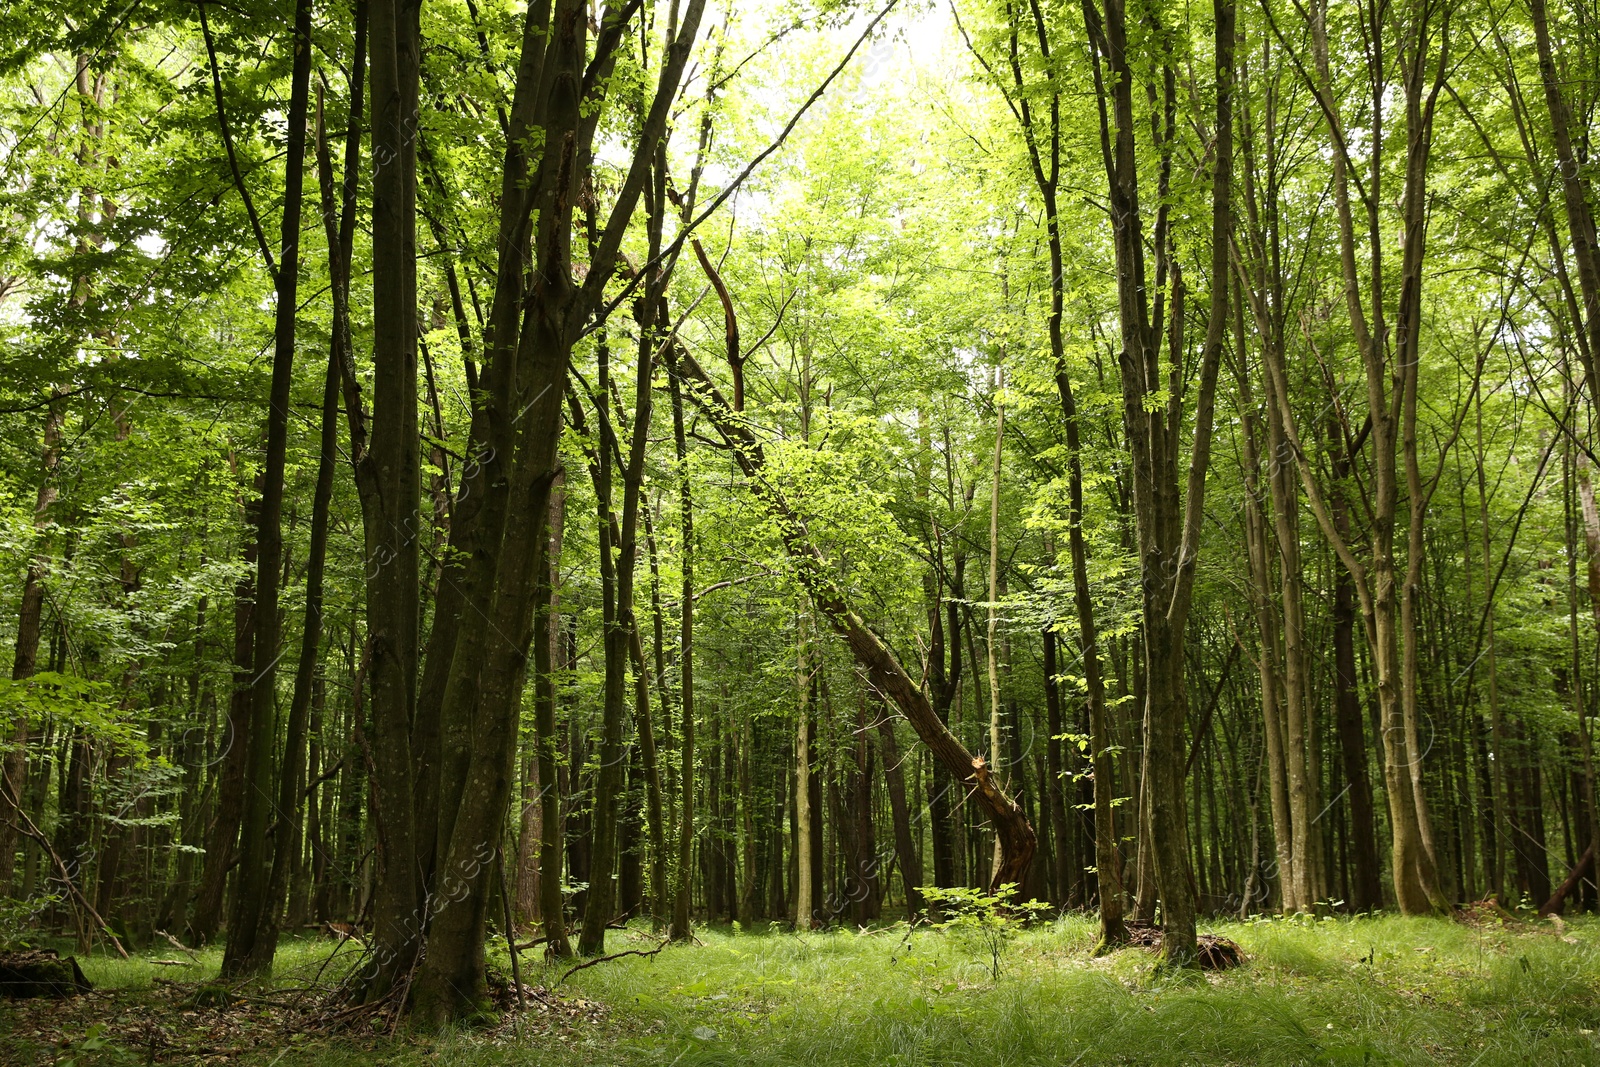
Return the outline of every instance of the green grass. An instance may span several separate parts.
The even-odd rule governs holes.
[[[617,959],[575,974],[555,991],[578,1004],[574,1013],[536,1011],[489,1029],[435,1035],[287,1038],[280,1025],[240,1043],[246,1063],[279,1067],[384,1063],[398,1067],[522,1065],[949,1065],[955,1067],[1116,1064],[1323,1064],[1600,1065],[1600,921],[1476,928],[1449,921],[1389,917],[1217,924],[1209,928],[1241,943],[1249,958],[1244,967],[1221,974],[1162,976],[1149,953],[1134,948],[1095,960],[1093,919],[1071,917],[1020,933],[1006,948],[998,981],[991,977],[987,949],[952,934],[894,926],[875,931],[795,934],[702,930],[701,945],[669,948],[653,958]],[[95,958],[85,968],[95,984],[132,990],[121,1004],[155,996],[154,979],[171,978],[190,986],[215,975],[216,955],[205,953],[200,966],[167,968]],[[309,980],[332,947],[326,942],[289,942],[280,950],[276,999]],[[528,960],[523,981],[553,987],[562,971]],[[611,951],[646,942],[641,929],[612,935]]]

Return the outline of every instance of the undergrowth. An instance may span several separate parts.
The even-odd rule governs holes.
[[[799,934],[716,928],[698,930],[701,943],[604,963],[558,981],[566,969],[525,957],[522,979],[582,1008],[563,1015],[538,1002],[491,1029],[432,1035],[308,1035],[280,1027],[277,1039],[258,1034],[227,1058],[276,1067],[372,1064],[496,1067],[503,1064],[837,1065],[949,1065],[955,1067],[1117,1064],[1600,1065],[1600,921],[1474,927],[1451,921],[1388,917],[1272,919],[1207,927],[1243,946],[1247,964],[1227,972],[1164,976],[1144,949],[1126,949],[1097,960],[1093,917],[1072,916],[1025,930],[1008,940],[997,978],[989,948],[927,926]],[[215,977],[217,953],[208,951],[185,967],[150,965],[157,952],[129,963],[95,956],[84,967],[94,984],[129,991],[115,1003],[135,1005],[174,983],[197,986]],[[287,941],[265,1003],[286,1003],[311,981],[333,947],[327,942]],[[42,1062],[146,1062],[143,1048],[117,1045],[117,1023],[108,1019],[109,1047],[86,1053],[59,1044]],[[610,951],[647,943],[643,926],[611,935]],[[503,975],[508,964],[502,941],[491,968]],[[4,1033],[13,1008],[0,1007],[0,1035]],[[338,960],[321,974],[324,984],[338,973]]]

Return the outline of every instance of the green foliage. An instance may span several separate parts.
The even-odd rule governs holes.
[[[944,917],[934,924],[935,928],[949,933],[957,943],[978,949],[987,956],[991,980],[999,981],[1001,960],[1007,947],[1020,931],[1049,909],[1049,905],[1036,900],[1016,902],[1018,886],[1008,882],[993,893],[970,887],[920,887],[920,891],[930,907]]]
[[[120,749],[132,750],[135,742],[131,724],[120,719],[111,700],[111,688],[107,683],[54,672],[41,672],[22,680],[0,679],[0,723],[25,722],[35,728],[47,721],[83,729],[93,736],[113,742]]]
[[[64,902],[64,894],[44,894],[37,897],[24,899],[9,898],[0,900],[0,953],[30,947],[37,934],[37,920],[43,912]]]

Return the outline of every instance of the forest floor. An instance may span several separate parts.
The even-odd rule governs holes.
[[[892,925],[873,930],[797,934],[706,928],[698,945],[669,947],[654,956],[615,959],[570,975],[524,956],[524,1009],[483,1028],[440,1035],[394,1033],[378,1018],[330,1029],[318,992],[357,951],[328,941],[287,939],[271,987],[222,1006],[203,1006],[221,956],[212,950],[191,958],[171,947],[123,961],[96,955],[83,966],[96,991],[69,1001],[0,1002],[0,1064],[244,1063],[252,1067],[388,1064],[395,1067],[648,1064],[857,1065],[1322,1064],[1600,1065],[1600,920],[1488,923],[1372,917],[1216,923],[1204,928],[1239,942],[1248,958],[1237,970],[1175,976],[1159,974],[1148,951],[1136,948],[1095,959],[1093,918],[1073,916],[1015,933],[995,953],[980,935]],[[643,927],[613,933],[608,950],[651,949],[656,943]]]

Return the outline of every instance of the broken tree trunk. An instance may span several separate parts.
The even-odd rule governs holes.
[[[898,707],[937,760],[968,787],[992,822],[1000,844],[1001,862],[996,865],[991,883],[991,892],[1006,884],[1022,885],[1037,848],[1036,835],[1021,809],[993,777],[989,764],[981,757],[974,757],[937,716],[927,697],[883,641],[854,610],[834,581],[827,562],[812,542],[804,523],[778,489],[763,477],[764,453],[760,442],[739,419],[693,356],[681,349],[677,352],[679,372],[690,387],[688,394],[717,429],[755,492],[778,523],[786,550],[797,565],[797,576],[826,620],[848,646],[873,688]]]
[[[1540,908],[1538,913],[1541,917],[1559,913],[1563,910],[1566,898],[1581,884],[1585,873],[1593,869],[1595,857],[1595,846],[1592,842],[1567,877]]]
[[[76,996],[93,989],[74,957],[60,958],[54,950],[26,950],[0,956],[0,996],[11,999],[60,998]]]

